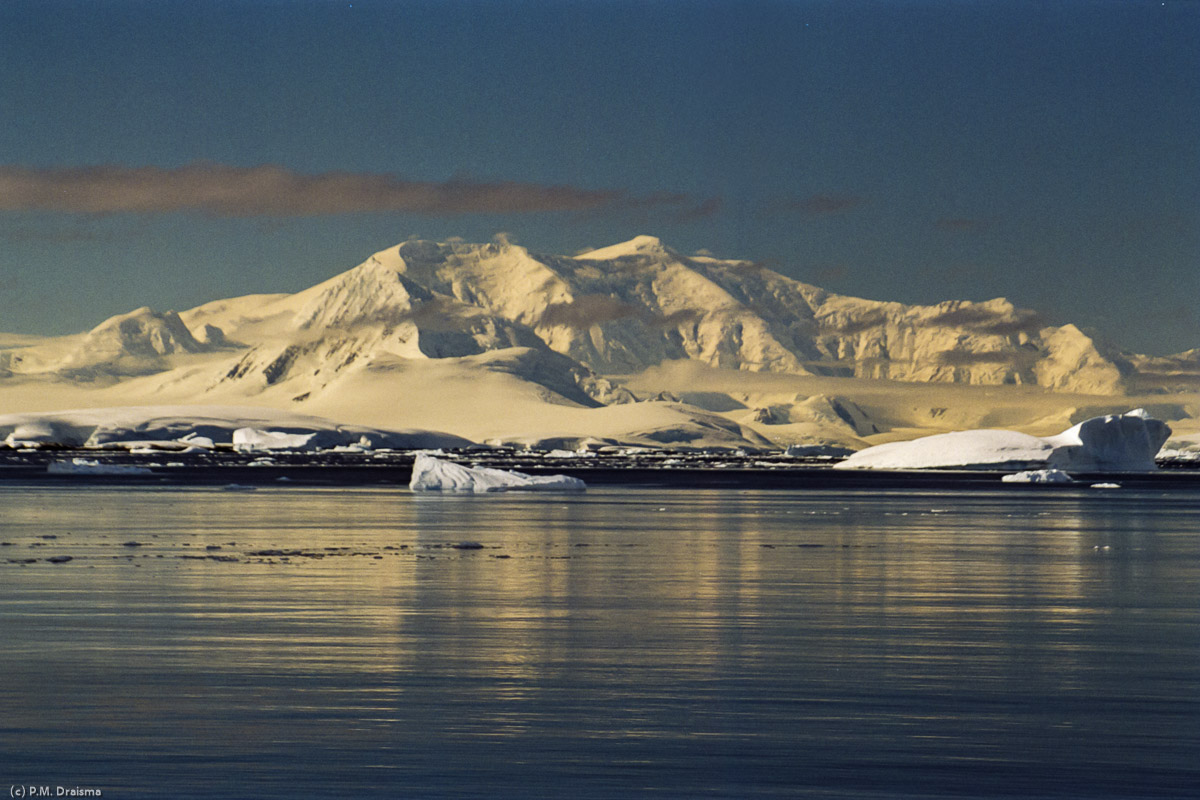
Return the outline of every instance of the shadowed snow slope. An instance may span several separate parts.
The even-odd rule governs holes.
[[[836,467],[841,468],[909,469],[958,467],[967,468],[1004,468],[1042,465],[1062,470],[1097,471],[1138,471],[1155,469],[1154,457],[1170,434],[1170,428],[1164,423],[1151,417],[1141,408],[1127,413],[1089,419],[1056,436],[1041,438],[1011,431],[987,430],[956,432],[925,437],[911,441],[882,444],[856,453]]]

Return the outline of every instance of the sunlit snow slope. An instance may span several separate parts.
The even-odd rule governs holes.
[[[375,254],[360,265],[299,293],[223,299],[178,314],[142,308],[106,321],[87,333],[52,339],[0,339],[0,411],[153,403],[250,404],[312,413],[359,424],[430,428],[503,441],[579,440],[588,437],[645,443],[756,445],[810,441],[854,447],[913,421],[873,409],[853,393],[815,386],[757,395],[712,391],[698,384],[663,395],[620,377],[675,364],[816,380],[871,379],[946,386],[1021,386],[1089,396],[1121,394],[1148,372],[1191,364],[1187,353],[1172,361],[1120,354],[1070,325],[1054,327],[1003,299],[915,306],[838,296],[746,261],[682,255],[651,236],[642,237],[572,257],[536,253],[502,239],[486,244],[409,241]],[[1069,417],[1079,409],[1065,408],[1044,412]]]

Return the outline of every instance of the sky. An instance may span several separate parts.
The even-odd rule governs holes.
[[[1200,346],[1200,0],[472,0],[5,0],[0,5],[0,332],[72,334],[139,306],[181,310],[221,297],[305,289],[410,236],[487,242],[500,233],[534,251],[568,255],[652,233],[677,251],[753,260],[794,278],[843,294],[913,303],[1004,297],[1057,323],[1073,322],[1137,353],[1166,354]]]

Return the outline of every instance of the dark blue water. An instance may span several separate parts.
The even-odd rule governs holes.
[[[416,497],[398,489],[265,489],[243,493],[204,489],[0,485],[0,760],[0,783],[101,789],[104,797],[1045,797],[1200,797],[1200,493],[1181,491],[716,491],[596,489],[583,496]]]

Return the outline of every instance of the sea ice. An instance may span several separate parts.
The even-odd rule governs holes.
[[[532,476],[518,472],[479,467],[467,467],[422,453],[415,458],[410,486],[412,491],[449,491],[482,493],[506,491],[584,491],[587,485],[581,480],[564,475],[542,476]]]

